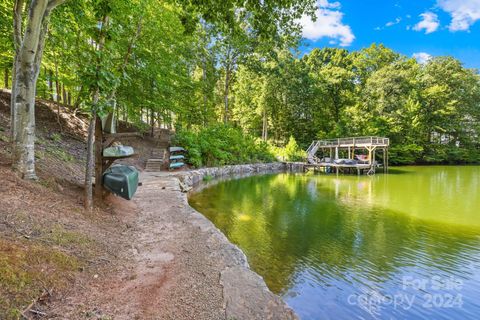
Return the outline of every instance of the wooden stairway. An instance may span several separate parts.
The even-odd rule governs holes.
[[[319,141],[313,141],[306,151],[307,153],[307,159],[308,163],[313,164],[315,164],[319,162],[319,160],[316,156],[316,154],[319,149]]]
[[[158,172],[162,170],[164,166],[166,154],[166,149],[162,148],[157,148],[152,150],[151,158],[147,160],[145,170],[147,172]]]

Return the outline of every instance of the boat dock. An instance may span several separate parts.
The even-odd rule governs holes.
[[[368,136],[364,137],[358,137],[317,140],[313,141],[307,150],[307,160],[303,167],[307,170],[311,169],[328,173],[349,173],[366,174],[370,175],[375,174],[377,169],[383,169],[384,173],[388,171],[388,150],[390,143],[389,139],[384,137]]]

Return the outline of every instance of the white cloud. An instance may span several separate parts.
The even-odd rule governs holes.
[[[390,21],[385,24],[386,27],[390,27],[397,24],[401,22],[402,18],[401,17],[397,17],[394,21]]]
[[[338,9],[340,9],[341,5],[340,2],[334,2],[330,3],[329,0],[318,0],[317,3],[318,7],[321,8]]]
[[[413,30],[418,31],[420,31],[425,30],[425,34],[428,34],[434,32],[439,28],[440,24],[437,14],[430,12],[426,12],[419,15],[423,19],[413,27]]]
[[[433,56],[425,52],[417,52],[419,53],[415,53],[411,56],[414,58],[419,62],[417,63],[423,64],[427,63],[432,57]]]
[[[466,31],[478,20],[480,20],[480,0],[437,0],[437,5],[443,10],[451,15],[452,19],[449,25],[449,30],[454,32],[455,31]]]
[[[317,18],[315,22],[308,16],[303,16],[300,20],[303,30],[303,37],[315,41],[324,38],[330,38],[335,44],[337,43],[341,46],[349,46],[354,41],[355,37],[349,25],[342,24],[342,19],[344,14],[340,11],[341,5],[339,2],[330,2],[327,0],[318,0],[317,3],[318,8],[315,13]]]

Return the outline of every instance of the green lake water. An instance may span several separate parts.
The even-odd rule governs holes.
[[[390,174],[370,177],[302,174],[281,174],[257,176],[218,183],[190,196],[189,203],[208,218],[245,252],[253,269],[263,277],[271,290],[283,297],[302,319],[480,319],[480,166],[433,166],[429,167],[404,167],[392,169]]]

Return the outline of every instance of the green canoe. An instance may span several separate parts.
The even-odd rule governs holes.
[[[105,188],[111,192],[123,198],[128,200],[132,199],[137,189],[138,183],[138,172],[136,168],[132,166],[120,165],[114,165],[105,171],[103,178],[103,183]]]

